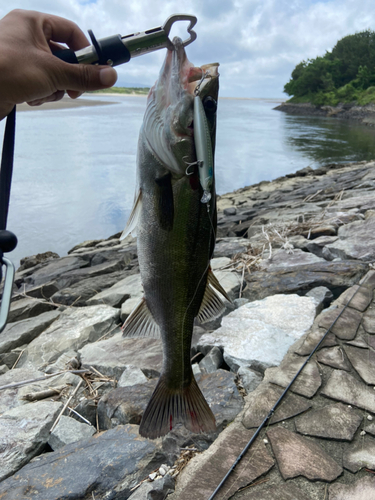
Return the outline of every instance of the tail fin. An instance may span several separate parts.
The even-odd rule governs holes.
[[[165,376],[161,376],[143,415],[139,431],[140,435],[151,439],[155,439],[168,433],[177,423],[181,422],[189,430],[195,433],[208,432],[212,432],[216,430],[215,418],[198,386],[196,381],[193,376],[191,383],[188,387],[177,390],[168,388]]]

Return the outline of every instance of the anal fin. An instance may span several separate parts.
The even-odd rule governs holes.
[[[136,235],[136,229],[142,206],[142,192],[140,188],[137,194],[136,194],[133,207],[125,228],[120,238],[122,240],[131,233],[134,238]]]
[[[230,302],[231,302],[229,297],[210,268],[209,269],[207,279],[207,283],[205,292],[198,315],[198,320],[202,323],[218,318],[225,310],[225,305],[215,291],[216,290],[222,295]]]
[[[143,297],[137,305],[133,310],[126,320],[122,328],[123,333],[123,337],[143,337],[160,338],[160,329],[149,310],[144,297]]]

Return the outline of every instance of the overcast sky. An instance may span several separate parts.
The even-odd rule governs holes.
[[[175,13],[186,13],[195,15],[199,20],[196,26],[197,40],[187,48],[188,57],[197,66],[215,61],[220,63],[221,96],[246,97],[284,97],[283,88],[296,64],[303,60],[321,55],[332,48],[338,40],[346,35],[367,29],[375,29],[375,12],[373,0],[162,0],[15,0],[11,7],[43,11],[74,20],[85,31],[92,29],[97,38],[119,33],[123,35],[146,30],[163,24],[167,17]],[[128,64],[117,67],[119,78],[117,85],[152,85],[156,79],[165,54],[163,50],[131,60]],[[0,18],[10,10],[8,1],[0,0]]]

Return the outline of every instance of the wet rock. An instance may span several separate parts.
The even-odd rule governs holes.
[[[30,363],[37,367],[44,367],[51,363],[55,362],[61,354],[71,349],[77,350],[89,342],[93,342],[101,337],[115,326],[119,316],[119,311],[110,306],[99,306],[73,309],[75,308],[66,309],[52,325],[29,344],[26,355],[23,356],[20,361],[20,366]]]
[[[206,355],[203,359],[199,364],[200,370],[206,373],[211,373],[215,372],[219,368],[220,368],[223,362],[223,355],[221,350],[217,347],[213,347]]]
[[[343,464],[344,468],[350,470],[353,474],[364,468],[375,470],[375,439],[368,436],[362,437],[354,443],[353,443],[344,451],[343,458]]]
[[[87,301],[87,305],[106,304],[115,307],[120,307],[123,302],[131,297],[141,297],[143,294],[143,290],[141,282],[141,276],[138,274],[128,276],[111,287],[95,295]]]
[[[30,298],[25,298],[12,303],[10,309],[7,322],[10,323],[16,322],[33,317],[37,316],[43,313],[56,310],[56,306],[48,302]]]
[[[345,403],[350,404],[369,411],[375,414],[375,405],[374,390],[368,387],[363,383],[357,380],[350,374],[341,370],[334,370],[331,375],[325,386],[321,391],[321,394],[325,396]]]
[[[0,354],[9,352],[13,349],[29,343],[37,337],[57,319],[62,314],[58,311],[55,310],[46,312],[34,317],[8,324],[5,328],[0,337]]]
[[[204,335],[199,339],[198,348],[202,352],[208,351],[207,346],[217,346],[224,349],[224,359],[234,372],[241,366],[248,366],[257,369],[279,364],[290,346],[310,328],[314,320],[315,314],[315,304],[313,299],[291,295],[276,295],[263,300],[245,304],[222,319],[222,327],[215,331]]]
[[[340,314],[343,309],[342,307],[337,307],[323,312],[318,319],[318,323],[319,327],[329,329],[337,317],[338,319],[331,330],[337,337],[343,340],[352,340],[355,338],[357,331],[362,319],[362,315],[356,310],[348,307]]]
[[[159,376],[162,366],[162,346],[160,340],[144,338],[134,339],[123,338],[121,332],[108,339],[86,345],[80,350],[82,368],[88,368],[92,366],[98,370],[101,374],[119,379],[126,368],[130,365],[139,367],[147,376]]]
[[[246,408],[242,422],[246,428],[254,428],[259,426],[267,416],[284,391],[284,389],[269,383],[263,383],[253,392],[246,397]],[[304,398],[288,392],[284,398],[282,403],[276,410],[269,422],[271,424],[286,420],[306,411],[311,407],[310,402]]]
[[[316,355],[318,362],[334,368],[350,371],[351,369],[351,365],[347,360],[343,351],[341,347],[336,346],[334,347],[321,349]]]
[[[375,500],[375,477],[369,475],[362,478],[358,480],[353,484],[349,484],[337,483],[330,485],[329,490],[329,500]]]
[[[296,430],[301,434],[323,438],[330,439],[351,441],[363,419],[361,414],[347,405],[336,403],[316,410],[312,410],[305,414],[300,416],[295,419]]]
[[[142,371],[142,370],[137,367],[133,366],[127,366],[118,381],[117,387],[124,387],[133,386],[133,385],[146,383],[148,379],[147,378]]]
[[[54,451],[61,448],[67,444],[73,443],[90,437],[97,431],[94,427],[84,423],[80,423],[76,420],[72,418],[65,416],[61,416],[58,423],[50,435],[48,441],[48,443]]]
[[[269,368],[265,373],[265,380],[285,388],[290,383],[305,361],[298,356],[291,354],[283,359],[279,367]],[[309,398],[313,397],[321,385],[322,382],[316,362],[312,360],[310,360],[291,387],[291,391],[295,392],[295,393]]]
[[[344,348],[347,355],[351,363],[357,372],[364,381],[368,384],[375,385],[375,352],[370,349],[363,349],[356,347],[347,345]]]
[[[336,479],[342,473],[342,469],[319,445],[288,430],[281,427],[276,427],[269,430],[267,434],[277,461],[280,472],[284,480],[290,479],[301,475],[311,480],[327,481],[330,482]]]
[[[241,380],[243,386],[247,393],[254,391],[259,385],[262,382],[263,378],[262,374],[249,368],[245,366],[241,366],[238,371],[238,374]]]
[[[166,457],[159,447],[156,441],[150,441],[138,435],[138,426],[119,426],[114,429],[80,442],[70,444],[54,452],[42,455],[19,471],[16,475],[7,479],[0,484],[0,495],[3,500],[18,500],[23,497],[25,491],[38,491],[38,500],[56,500],[68,497],[72,499],[84,498],[88,491],[94,498],[128,498],[131,493],[131,488],[146,477],[156,468],[166,462]]]
[[[362,287],[355,285],[348,289],[338,298],[338,304],[345,305],[350,302],[350,307],[357,310],[362,312],[366,310],[372,300],[373,296],[371,289],[366,287]]]
[[[308,291],[317,286],[324,286],[328,288],[332,291],[357,284],[359,279],[367,271],[367,267],[365,263],[353,261],[342,261],[338,262],[320,262],[291,268],[271,270],[266,272],[262,271],[253,272],[250,276],[246,276],[247,286],[242,295],[250,300],[258,300],[268,296],[283,293],[292,293],[304,291]]]
[[[0,482],[17,471],[42,451],[49,437],[49,431],[63,406],[62,403],[41,401],[21,407],[17,407],[3,413],[0,418]]]
[[[339,228],[338,237],[340,238],[335,242],[326,246],[334,256],[344,259],[355,259],[362,260],[369,263],[375,259],[375,249],[370,246],[368,242],[372,240],[375,229],[375,217],[371,217],[364,221],[358,221],[347,224]]]

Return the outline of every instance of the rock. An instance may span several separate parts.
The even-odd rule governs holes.
[[[28,297],[43,299],[49,299],[57,292],[59,288],[56,281],[51,281],[35,287],[29,285],[29,286],[25,287]],[[19,283],[22,287],[22,293],[19,293],[19,297],[22,298],[24,290],[23,291],[24,286],[21,285],[24,283]],[[17,298],[17,294],[13,295],[14,300]]]
[[[7,365],[0,365],[0,375],[2,375],[8,371],[9,371],[9,369]]]
[[[355,369],[364,381],[368,384],[375,385],[375,352],[370,349],[364,349],[352,346],[345,346],[344,348],[347,355],[351,363]]]
[[[103,241],[104,240],[88,240],[76,245],[67,252],[68,255],[76,251],[77,250],[84,248],[90,248],[94,247],[99,243]]]
[[[300,416],[295,419],[296,430],[301,434],[328,439],[351,441],[355,434],[363,419],[362,415],[352,408],[340,403],[336,403],[319,409],[309,411],[305,414]]]
[[[43,373],[32,368],[30,369],[17,368],[12,370],[8,370],[7,372],[0,376],[0,387],[8,385],[41,377],[43,377]],[[5,389],[0,391],[0,415],[9,410],[20,405],[26,404],[18,398],[18,394],[20,389],[19,387],[15,388]]]
[[[97,428],[97,403],[93,400],[84,399],[77,404],[73,409],[80,415],[86,419],[93,427]],[[83,421],[75,412],[70,412],[69,416],[74,419],[81,423]]]
[[[215,275],[231,300],[237,298],[241,285],[241,274],[237,272],[233,271],[225,270],[219,270],[217,269],[213,271]]]
[[[62,371],[69,367],[76,369],[80,368],[80,363],[78,360],[78,356],[76,351],[72,350],[68,350],[61,355],[54,363],[49,365],[45,370],[45,373],[51,374]]]
[[[124,387],[133,386],[133,385],[146,383],[148,379],[147,378],[142,371],[142,370],[137,367],[133,366],[127,366],[123,372],[117,383],[117,387]]]
[[[39,264],[44,263],[50,260],[54,259],[58,259],[60,258],[58,254],[50,251],[46,251],[48,252],[41,253],[31,256],[22,258],[20,261],[20,266],[17,271],[21,271],[34,267]]]
[[[264,379],[260,373],[250,369],[249,367],[241,366],[238,370],[238,374],[241,380],[243,386],[247,393],[250,393],[256,389],[262,381]]]
[[[354,443],[353,443],[344,451],[343,458],[343,464],[344,468],[349,470],[353,473],[357,472],[363,468],[374,470],[375,468],[375,439],[368,436],[362,437]]]
[[[261,267],[268,270],[272,270],[290,268],[297,266],[303,265],[307,265],[318,262],[324,262],[324,259],[320,258],[312,253],[306,252],[299,249],[294,249],[292,253],[282,249],[278,249],[273,252],[271,259],[263,259],[261,262]]]
[[[365,476],[358,480],[353,484],[349,484],[337,483],[330,485],[329,490],[329,500],[375,500],[375,477],[369,476]]]
[[[228,257],[230,258],[238,254],[246,252],[249,246],[249,240],[245,238],[235,238],[229,237],[231,238],[221,238],[216,241],[214,253],[214,258],[223,257]]]
[[[18,500],[23,497],[26,488],[30,491],[37,491],[38,500],[58,500],[64,498],[84,498],[89,491],[94,498],[128,498],[131,493],[131,489],[155,469],[167,461],[165,455],[158,446],[158,442],[145,439],[138,435],[138,426],[127,425],[118,427],[85,440],[70,444],[54,452],[42,455],[19,471],[17,475],[9,478],[0,484],[0,497],[4,500]]]
[[[52,260],[45,266],[39,269],[30,276],[29,276],[24,279],[25,283],[30,284],[34,286],[38,286],[48,282],[61,275],[70,271],[88,266],[89,262],[81,257],[73,256],[69,256],[58,259]]]
[[[241,366],[249,366],[259,370],[270,366],[279,364],[290,346],[310,328],[314,320],[315,314],[315,304],[313,298],[300,297],[296,295],[276,295],[263,300],[248,303],[223,318],[222,327],[215,331],[204,335],[199,339],[198,348],[202,353],[210,347],[217,346],[224,349],[224,359],[234,372]]]
[[[43,313],[50,311],[55,311],[56,307],[54,304],[36,299],[25,298],[12,303],[10,309],[7,322],[10,323],[16,322],[33,317],[37,316]]]
[[[223,211],[224,215],[228,216],[235,215],[236,215],[237,211],[236,207],[228,207],[230,208],[225,208]]]
[[[50,435],[48,441],[48,443],[54,451],[61,448],[67,444],[73,443],[90,437],[97,431],[94,427],[84,423],[80,423],[76,420],[72,418],[65,416],[61,416],[58,423]]]
[[[243,292],[243,296],[251,300],[258,300],[268,296],[283,293],[292,293],[304,291],[308,291],[317,286],[324,286],[328,288],[333,292],[357,284],[360,278],[367,271],[367,267],[365,263],[353,261],[342,261],[338,262],[320,262],[307,265],[296,266],[291,268],[271,270],[266,272],[262,271],[258,271],[246,276],[247,286]]]
[[[159,376],[162,366],[162,358],[163,358],[161,341],[156,339],[141,338],[137,339],[123,337],[121,332],[108,339],[86,345],[80,351],[82,368],[88,368],[92,366],[97,369],[101,373],[107,376],[119,379],[124,371],[129,365],[136,366],[142,370],[146,376]]]
[[[329,305],[333,299],[333,295],[331,291],[326,287],[320,287],[320,286],[314,288],[308,292],[305,296],[307,297],[311,297],[315,300],[316,304],[316,308],[317,314],[321,314],[320,313],[324,308],[329,306]]]
[[[247,428],[254,428],[259,426],[267,416],[284,391],[284,389],[269,383],[263,383],[253,392],[246,397],[246,407],[242,421],[243,425]],[[276,410],[269,422],[271,424],[286,420],[306,411],[311,407],[310,402],[304,398],[288,392],[284,398],[282,403]]]
[[[363,383],[355,379],[352,375],[340,370],[334,370],[331,375],[325,386],[321,391],[322,395],[345,403],[350,404],[369,411],[375,414],[375,407],[374,390],[368,387]]]
[[[223,362],[223,355],[221,350],[217,347],[213,347],[206,355],[203,359],[199,364],[200,370],[206,373],[211,373],[215,372],[219,368],[220,368]]]
[[[286,484],[280,484],[275,487],[271,487],[265,488],[260,491],[254,492],[254,488],[251,488],[250,496],[246,495],[242,497],[245,500],[276,500],[311,500],[311,497],[305,492],[304,492],[291,482]]]
[[[305,249],[321,258],[325,258],[323,254],[323,251],[326,245],[333,243],[338,240],[338,236],[321,236],[311,240],[306,240],[305,247]]]
[[[375,258],[375,250],[369,244],[373,237],[375,230],[375,217],[371,217],[364,221],[358,221],[347,224],[339,228],[338,234],[339,238],[336,242],[327,245],[327,247],[334,256],[344,259],[357,259],[366,262],[372,262]]]
[[[23,356],[20,361],[20,366],[30,363],[37,367],[43,368],[49,364],[55,362],[60,355],[71,349],[78,350],[87,343],[96,341],[115,326],[119,316],[119,311],[108,306],[103,305],[99,306],[74,309],[75,308],[66,309],[52,325],[29,344],[26,355]]]
[[[46,312],[34,317],[8,324],[5,328],[0,338],[0,354],[9,352],[13,349],[29,343],[37,337],[57,319],[58,319],[61,313],[58,311],[54,310],[52,311]]]
[[[115,307],[120,307],[123,302],[129,298],[140,297],[143,295],[143,290],[141,282],[141,276],[138,274],[128,276],[111,287],[95,295],[87,301],[87,305],[106,304]]]
[[[17,407],[3,413],[0,417],[0,481],[13,474],[27,463],[42,451],[49,437],[49,431],[63,406],[62,403],[40,401],[35,403],[20,407]]]
[[[106,394],[98,401],[98,420],[100,429],[110,429],[120,424],[135,424],[139,425],[144,411],[156,386],[157,380],[148,380],[144,383],[135,385],[117,388]]]
[[[314,328],[306,337],[300,345],[298,341],[294,347],[294,352],[302,356],[309,355],[322,339],[326,333],[325,329]],[[334,346],[338,344],[337,340],[335,336],[332,332],[329,332],[320,346],[320,348]]]
[[[331,308],[320,315],[318,319],[318,323],[319,327],[329,329],[337,317],[338,319],[332,327],[331,330],[337,337],[343,340],[352,340],[355,338],[357,331],[362,319],[362,315],[357,310],[347,307],[342,313],[343,307],[336,308]]]
[[[368,309],[365,313],[363,317],[363,326],[366,332],[370,334],[375,334],[375,309]]]
[[[284,480],[290,479],[301,475],[311,480],[327,481],[330,482],[336,479],[342,473],[342,469],[319,445],[288,430],[281,427],[274,427],[267,432],[280,472]]]
[[[174,491],[174,486],[175,480],[169,475],[151,482],[144,482],[129,498],[129,500],[164,500],[168,495]]]
[[[334,368],[350,371],[352,367],[346,358],[344,353],[341,347],[336,346],[334,347],[321,349],[316,355],[318,362]]]
[[[363,286],[354,285],[341,294],[338,300],[338,304],[343,306],[349,303],[351,308],[355,309],[362,312],[366,310],[372,300],[372,291],[368,288]]]
[[[297,373],[305,361],[298,356],[291,354],[283,359],[279,367],[270,368],[266,370],[264,380],[286,388]],[[291,387],[291,391],[309,398],[313,397],[321,385],[322,382],[316,362],[312,360],[310,360]]]
[[[120,315],[121,321],[125,321],[126,319],[140,302],[140,298],[138,297],[133,297],[135,298],[130,298],[125,301],[121,306],[121,311]]]

